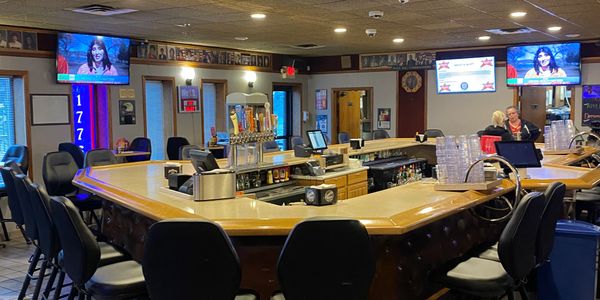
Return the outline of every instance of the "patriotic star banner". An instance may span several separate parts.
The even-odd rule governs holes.
[[[435,69],[436,52],[406,52],[402,53],[391,53],[369,54],[360,54],[360,70],[367,70],[374,69],[381,70],[397,70],[401,71],[406,70],[431,69]]]
[[[491,57],[483,57],[456,59],[440,60],[436,61],[436,68],[437,90],[438,94],[453,93],[465,93],[488,92],[496,92],[495,69],[495,59],[492,55]]]

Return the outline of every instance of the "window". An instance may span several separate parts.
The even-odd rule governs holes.
[[[15,138],[15,117],[14,110],[15,112],[13,90],[13,82],[12,77],[0,76],[0,157],[3,157],[8,148],[12,145],[16,143]]]
[[[204,123],[204,129],[203,127],[204,135],[204,141],[206,142],[210,139],[211,135],[211,127],[217,128],[216,120],[217,114],[216,101],[217,93],[217,89],[215,83],[203,83],[202,86],[203,111]],[[221,118],[225,118],[224,114],[218,116]]]
[[[291,89],[283,87],[277,87],[277,90],[273,91],[273,113],[277,115],[278,119],[277,124],[276,134],[277,136],[275,140],[278,144],[281,150],[287,150],[288,146],[287,142],[291,134],[292,117],[291,110]]]
[[[165,159],[165,146],[166,142],[165,131],[165,111],[163,101],[163,84],[159,81],[146,81],[146,113],[147,137],[151,140],[152,146],[151,160],[161,160]]]

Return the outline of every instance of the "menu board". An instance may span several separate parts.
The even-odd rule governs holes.
[[[584,85],[582,93],[582,126],[590,126],[593,122],[595,123],[600,122],[600,85]]]
[[[437,90],[439,94],[452,93],[487,92],[495,92],[496,88],[495,75],[495,61],[493,56],[489,57],[482,57],[458,59],[436,60],[437,86]]]

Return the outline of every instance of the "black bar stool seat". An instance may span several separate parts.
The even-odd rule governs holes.
[[[91,296],[95,299],[101,300],[106,299],[125,299],[146,294],[146,286],[141,265],[134,261],[126,261],[112,264],[98,268],[92,277],[86,282],[85,287]]]
[[[506,287],[510,287],[516,285],[511,277],[506,272],[500,263],[496,261],[480,258],[473,258],[461,263],[446,274],[445,284],[455,290],[463,293],[474,294],[483,297],[494,297],[502,294],[506,292]],[[464,286],[468,287],[468,289],[460,289]]]

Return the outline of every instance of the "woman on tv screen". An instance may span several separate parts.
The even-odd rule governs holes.
[[[553,77],[565,77],[567,76],[564,70],[559,67],[556,62],[553,53],[547,46],[539,47],[534,56],[533,61],[533,68],[528,71],[523,78],[530,78]]]
[[[76,74],[85,74],[108,75],[118,75],[117,69],[113,67],[109,57],[108,52],[103,40],[96,38],[90,43],[89,48],[87,52],[87,62],[81,65],[78,70]]]

